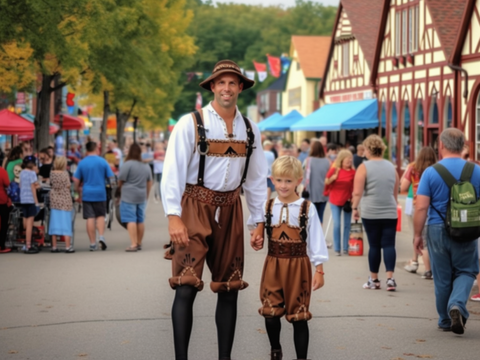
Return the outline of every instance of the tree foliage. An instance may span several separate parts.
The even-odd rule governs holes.
[[[283,53],[289,53],[292,35],[331,35],[336,13],[336,8],[331,6],[327,7],[312,1],[297,0],[295,7],[285,9],[278,6],[263,7],[234,4],[220,4],[214,5],[211,1],[189,0],[188,4],[194,13],[194,18],[188,30],[189,34],[194,37],[198,50],[189,71],[196,72],[211,72],[216,62],[222,59],[230,59],[236,61],[243,69],[253,69],[252,61],[267,62],[266,55],[279,56]],[[175,105],[173,117],[178,118],[183,114],[193,110],[195,105],[196,93],[202,90],[197,86],[201,79],[195,79],[189,83],[187,76],[183,74],[182,79],[184,86],[182,93]],[[270,77],[263,83],[257,83],[254,88],[243,93],[239,98],[239,106],[241,111],[245,112],[248,105],[254,103],[257,92],[263,90],[273,82],[275,78]],[[212,99],[212,95],[207,92],[203,91],[204,103]]]

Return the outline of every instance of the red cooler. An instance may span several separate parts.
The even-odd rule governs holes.
[[[349,256],[362,256],[363,254],[363,225],[360,223],[356,222],[351,224],[350,235],[348,245],[348,252]]]

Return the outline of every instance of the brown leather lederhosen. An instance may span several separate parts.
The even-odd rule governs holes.
[[[215,292],[225,292],[244,289],[249,285],[243,280],[244,248],[243,219],[241,200],[239,195],[241,186],[246,180],[249,161],[253,150],[254,136],[249,120],[244,117],[247,130],[247,141],[223,140],[207,139],[201,113],[195,111],[192,115],[195,124],[197,136],[197,147],[195,151],[199,152],[200,158],[197,185],[187,184],[182,199],[182,220],[187,228],[190,242],[188,247],[172,246],[170,252],[172,259],[172,276],[169,280],[171,287],[175,288],[182,285],[193,285],[199,290],[203,289],[202,275],[205,259],[212,273],[211,289]],[[205,161],[207,156],[222,157],[246,157],[245,167],[239,187],[233,191],[225,192],[212,191],[204,186]]]
[[[265,317],[281,317],[285,314],[287,321],[291,322],[305,320],[310,320],[312,316],[309,309],[312,281],[312,273],[310,261],[307,255],[307,227],[310,202],[306,200],[302,203],[299,214],[299,226],[293,226],[289,224],[288,204],[285,204],[281,211],[287,211],[287,222],[282,222],[280,212],[280,222],[275,225],[271,224],[274,199],[270,199],[266,206],[266,226],[268,241],[268,253],[263,270],[260,289],[260,297],[262,305],[258,312]]]

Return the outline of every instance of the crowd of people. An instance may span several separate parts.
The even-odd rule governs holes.
[[[119,194],[122,187],[127,190],[119,195],[122,222],[129,231],[131,244],[125,251],[140,250],[144,231],[145,205],[151,186],[155,183],[155,202],[161,201],[160,184],[165,154],[166,143],[157,142],[153,150],[152,146],[153,142],[148,139],[141,139],[138,143],[128,144],[123,151],[118,148],[115,140],[107,141],[105,154],[101,156],[100,145],[88,138],[83,147],[75,138],[70,140],[68,150],[63,148],[64,144],[57,141],[33,154],[31,142],[22,142],[6,152],[0,168],[0,254],[8,253],[15,249],[14,241],[24,242],[23,251],[27,254],[37,254],[41,249],[31,234],[38,230],[36,226],[48,220],[48,233],[51,237],[51,253],[62,252],[57,245],[60,240],[65,243],[65,253],[75,253],[72,240],[74,219],[74,201],[82,203],[83,217],[86,221],[91,252],[99,247],[104,251],[107,247],[105,236],[105,219],[107,208],[107,188],[118,184]],[[19,208],[22,219],[21,227],[11,234],[15,234],[17,238],[7,244],[9,233],[13,226],[10,215],[15,208]],[[45,216],[45,207],[48,207],[49,217]],[[142,172],[144,177],[139,178]]]

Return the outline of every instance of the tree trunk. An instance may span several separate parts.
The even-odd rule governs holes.
[[[123,151],[124,146],[125,144],[124,135],[124,131],[125,125],[129,118],[128,114],[124,113],[121,113],[118,108],[116,111],[117,129],[117,144],[119,148]]]
[[[35,148],[35,152],[38,152],[40,150],[49,146],[49,136],[50,114],[50,101],[52,89],[51,86],[52,77],[48,75],[42,75],[42,86],[41,90],[37,95],[37,115],[34,122],[35,128],[35,139],[34,144]]]
[[[101,129],[101,135],[100,139],[101,143],[101,151],[102,157],[105,153],[107,136],[106,136],[108,117],[110,113],[109,95],[109,91],[104,91],[104,104],[103,117]]]

